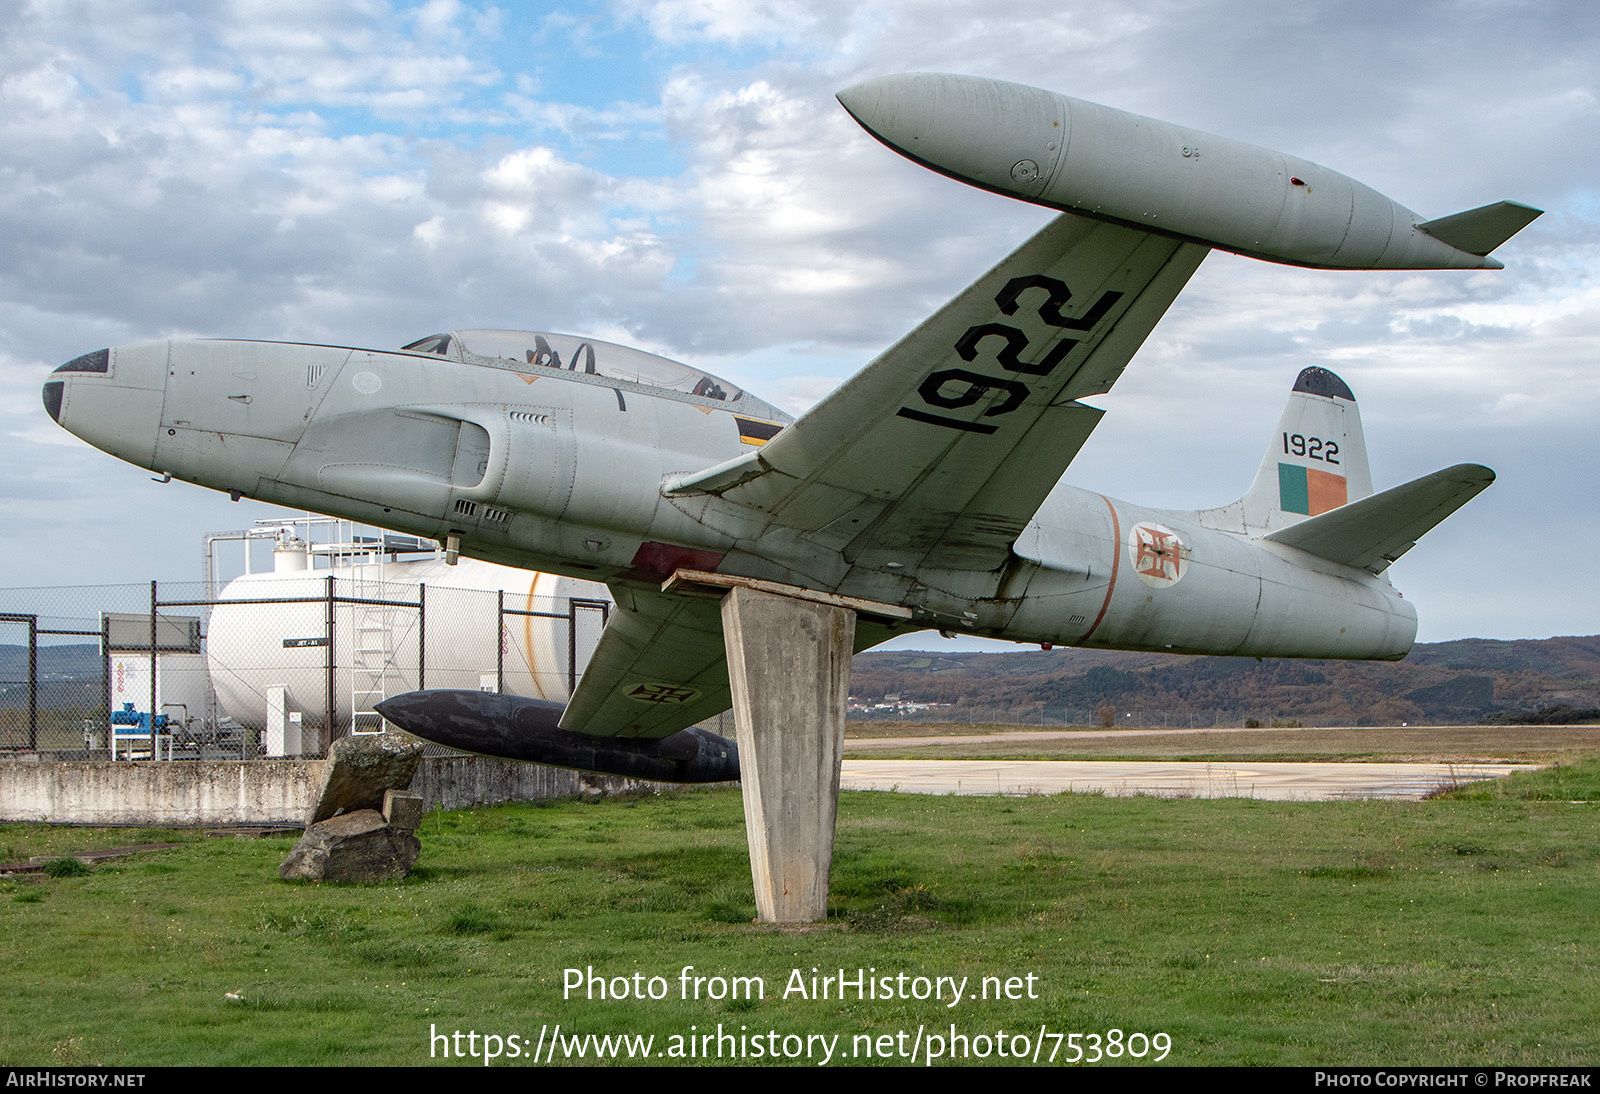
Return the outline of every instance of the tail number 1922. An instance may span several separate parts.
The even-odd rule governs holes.
[[[1313,437],[1307,437],[1298,433],[1291,434],[1286,432],[1282,434],[1285,454],[1315,460],[1319,460],[1332,464],[1339,464],[1339,445],[1335,442]]]

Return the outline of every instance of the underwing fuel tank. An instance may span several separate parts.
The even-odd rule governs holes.
[[[737,743],[695,726],[660,739],[599,737],[562,730],[558,725],[565,704],[529,698],[468,690],[421,690],[386,699],[375,708],[390,722],[419,737],[465,751],[609,775],[676,783],[738,782],[740,773]]]
[[[1297,157],[1036,88],[972,76],[918,73],[879,77],[840,91],[837,99],[866,130],[895,151],[959,181],[1028,202],[1197,241],[1216,248],[1276,262],[1318,268],[1379,269],[1502,268],[1489,253],[1541,213],[1517,202],[1502,202],[1429,221],[1373,189],[1338,172]]]

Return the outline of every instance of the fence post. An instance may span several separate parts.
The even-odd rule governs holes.
[[[331,573],[326,579],[325,612],[325,625],[327,640],[325,691],[325,714],[326,734],[325,747],[329,749],[336,738],[335,718],[336,714],[335,645],[335,578]]]
[[[150,710],[149,716],[151,760],[157,760],[156,720],[157,700],[157,608],[158,602],[157,581],[151,580],[150,587]]]
[[[101,629],[102,695],[104,710],[103,729],[109,736],[112,732],[110,720],[112,710],[112,684],[109,617],[103,609],[101,615]],[[114,742],[114,737],[108,736],[108,742]]]
[[[426,689],[426,583],[419,583],[418,592],[419,625],[418,650],[418,690]]]
[[[30,617],[28,621],[29,632],[29,750],[37,752],[38,676],[38,634],[37,615]]]
[[[497,614],[496,637],[497,668],[496,673],[496,694],[504,694],[504,656],[505,652],[504,603],[505,593],[503,588],[497,591]]]

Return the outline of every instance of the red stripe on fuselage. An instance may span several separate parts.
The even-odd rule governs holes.
[[[1120,533],[1120,523],[1114,507],[1107,497],[1100,495],[1107,506],[1113,523],[1113,546],[1111,574],[1104,600],[1098,614],[1088,630],[1075,644],[1081,645],[1088,641],[1102,621],[1109,607],[1117,577],[1122,549]]]

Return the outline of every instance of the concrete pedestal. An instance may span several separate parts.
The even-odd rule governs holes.
[[[722,601],[723,626],[740,754],[742,789],[756,900],[760,920],[771,922],[811,922],[826,918],[855,617],[851,609],[735,586]]]

